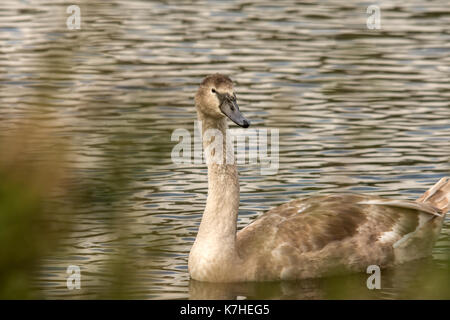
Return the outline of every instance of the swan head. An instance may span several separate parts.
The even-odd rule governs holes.
[[[226,116],[235,123],[240,126],[246,128],[250,126],[250,122],[241,113],[238,106],[236,96],[234,92],[233,83],[231,79],[227,76],[219,74],[213,74],[215,75],[210,75],[204,78],[196,94],[195,99],[197,110],[202,114],[207,117],[215,119],[220,119]]]

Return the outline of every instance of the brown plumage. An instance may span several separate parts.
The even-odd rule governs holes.
[[[200,281],[223,282],[256,281],[310,278],[350,271],[365,271],[369,265],[387,267],[429,255],[437,238],[450,203],[450,180],[443,178],[416,201],[394,200],[368,195],[344,194],[311,197],[292,201],[270,210],[240,231],[236,233],[236,225],[239,206],[239,181],[235,163],[213,162],[208,162],[208,198],[197,237],[189,256],[189,272],[192,278]],[[215,74],[204,79],[197,92],[195,99],[198,117],[201,122],[202,132],[219,132],[224,137],[222,141],[226,141],[227,117],[242,127],[249,127],[249,122],[239,112],[231,79],[223,75]],[[217,150],[209,148],[215,139],[203,139],[206,158],[213,158]],[[224,142],[222,156],[217,159],[224,160],[230,153]]]
[[[441,228],[444,215],[436,215],[428,212],[430,208],[427,204],[419,204],[403,200],[391,205],[389,200],[374,196],[347,194],[340,195],[319,196],[295,200],[268,211],[237,234],[237,247],[240,255],[256,262],[253,278],[261,280],[309,278],[349,271],[365,271],[369,265],[377,265],[383,268],[409,260],[429,255]],[[415,232],[420,241],[413,241]],[[409,204],[415,205],[413,210]],[[438,213],[439,208],[433,210]]]
[[[201,86],[212,86],[216,88],[224,86],[232,86],[233,84],[232,80],[227,76],[225,75],[218,74],[214,74],[206,77],[205,77],[201,83]]]

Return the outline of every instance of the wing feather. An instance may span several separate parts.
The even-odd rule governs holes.
[[[411,209],[420,211],[434,215],[438,217],[442,217],[442,214],[440,210],[426,203],[420,203],[412,201],[404,200],[396,200],[382,199],[373,199],[365,200],[358,203],[360,204],[364,204],[379,205],[396,207],[400,208]]]

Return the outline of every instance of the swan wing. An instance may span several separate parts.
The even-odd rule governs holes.
[[[326,273],[332,268],[341,267],[363,270],[372,264],[386,266],[395,262],[396,248],[411,248],[410,244],[414,242],[414,249],[403,250],[399,254],[406,260],[428,255],[435,239],[436,231],[442,224],[442,216],[438,209],[426,204],[403,200],[390,200],[375,196],[346,194],[319,196],[291,201],[267,212],[239,232],[237,236],[238,249],[241,255],[252,257],[256,274],[268,275],[282,279],[313,277]],[[417,238],[421,241],[417,245],[413,240]]]
[[[444,216],[443,215],[442,211],[435,207],[429,204],[406,200],[394,200],[378,198],[379,199],[370,199],[359,202],[359,204],[367,204],[385,206],[390,206],[400,208],[410,209],[417,210],[421,212],[426,213],[440,217]]]

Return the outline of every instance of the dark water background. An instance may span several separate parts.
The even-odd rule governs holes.
[[[373,3],[362,1],[326,1],[299,3],[292,1],[81,1],[81,30],[67,30],[67,1],[20,1],[2,0],[0,6],[0,136],[5,136],[27,117],[33,118],[37,127],[44,126],[68,145],[64,166],[70,167],[78,179],[90,186],[89,201],[77,203],[67,222],[71,229],[58,250],[45,256],[35,277],[35,289],[46,298],[103,298],[101,292],[126,292],[126,297],[167,299],[180,298],[400,298],[449,298],[450,216],[446,221],[431,258],[382,272],[382,290],[370,291],[366,288],[367,274],[294,282],[229,285],[211,285],[190,281],[187,272],[187,257],[199,224],[207,193],[205,165],[174,165],[171,159],[171,133],[179,127],[193,132],[195,116],[193,96],[200,81],[207,74],[221,72],[233,77],[241,109],[256,128],[277,128],[280,134],[279,169],[275,175],[261,175],[258,165],[241,167],[241,201],[239,227],[244,226],[267,209],[300,196],[316,193],[364,192],[402,199],[414,199],[442,177],[450,175],[450,10],[447,1],[381,1],[381,30],[368,30],[366,8]],[[83,289],[70,291],[66,288],[67,265],[80,265]],[[114,269],[117,264],[125,275],[118,280]],[[67,190],[77,189],[68,181]],[[65,203],[63,196],[54,200]]]

